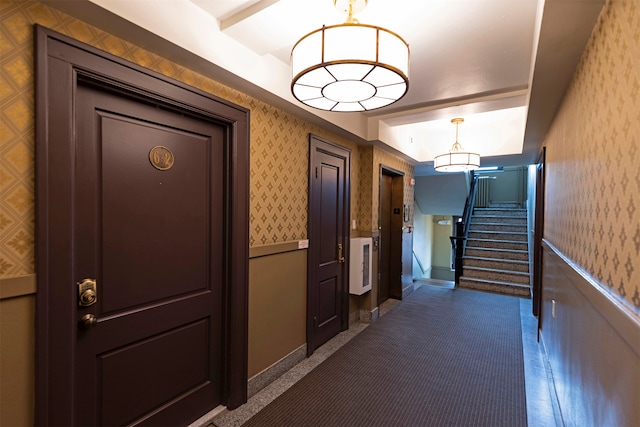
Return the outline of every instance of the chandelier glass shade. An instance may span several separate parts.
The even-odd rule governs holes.
[[[408,44],[398,35],[388,30],[375,26],[356,23],[350,16],[348,22],[339,25],[325,26],[302,37],[294,46],[291,53],[292,77],[291,90],[295,98],[306,105],[323,110],[345,112],[372,110],[391,104],[404,96],[408,88],[409,52]]]
[[[456,140],[449,152],[444,154],[439,155],[434,158],[434,167],[437,172],[464,172],[478,169],[480,164],[480,155],[476,153],[466,152],[458,141],[458,124],[464,122],[464,119],[460,118],[455,118],[450,121],[456,124]]]

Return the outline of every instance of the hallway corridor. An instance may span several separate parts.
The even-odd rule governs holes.
[[[538,344],[536,331],[537,319],[531,315],[531,300],[525,299],[520,299],[520,309],[522,332],[527,413],[527,420],[528,426],[544,427],[561,426],[559,412],[553,404],[552,393],[548,379],[549,374],[542,350],[542,345]],[[249,399],[248,403],[233,411],[222,410],[209,414],[192,424],[192,427],[208,426],[212,425],[216,427],[231,427],[240,426],[321,363],[328,357],[370,325],[365,323],[356,323],[348,330],[338,335],[316,351],[311,357],[304,360],[268,386]],[[390,300],[381,306],[381,316],[392,310],[402,309],[401,305],[396,307],[397,300]]]

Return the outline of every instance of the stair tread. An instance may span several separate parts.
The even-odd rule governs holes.
[[[525,227],[528,225],[524,224],[520,225],[521,224],[506,224],[502,222],[473,222],[469,224],[472,225],[503,225],[509,227]]]
[[[465,266],[463,268],[463,276],[464,274],[464,270],[469,270],[482,271],[498,273],[512,274],[520,276],[529,276],[530,274],[529,272],[525,272],[510,270],[498,269],[485,267]]]
[[[467,241],[491,242],[512,243],[518,243],[527,244],[527,241],[510,240],[500,239],[492,239],[472,238],[467,238]]]
[[[512,231],[492,230],[469,230],[469,233],[476,233],[497,234],[512,234],[516,236],[526,236],[528,232],[524,231]]]
[[[510,282],[501,281],[490,279],[473,278],[469,277],[461,276],[460,279],[490,284],[504,285],[509,286],[521,288],[530,288],[530,285]]]
[[[474,207],[474,210],[497,210],[516,211],[525,211],[528,209],[524,208],[508,206],[490,206],[488,207]]]
[[[488,218],[492,217],[499,218],[525,218],[527,217],[526,212],[527,214],[527,211],[521,212],[512,212],[517,214],[519,215],[497,215],[494,213],[489,213],[490,210],[494,212],[499,211],[497,212],[501,212],[497,209],[489,209],[485,212],[474,212],[470,215],[473,217],[477,217]]]
[[[509,253],[513,253],[528,254],[527,250],[508,249],[498,248],[478,247],[467,247],[467,250],[471,250],[492,251],[496,251]]]
[[[471,218],[471,222],[477,223],[477,221],[488,219],[497,220],[521,220],[522,223],[526,223],[527,217],[523,215],[524,216],[512,215],[473,215]]]
[[[495,262],[502,262],[527,265],[530,263],[527,261],[523,260],[519,260],[500,258],[485,257],[469,256],[464,256],[463,259],[477,260]]]

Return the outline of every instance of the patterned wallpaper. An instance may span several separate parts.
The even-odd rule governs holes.
[[[364,233],[368,233],[378,230],[379,190],[379,183],[380,166],[383,165],[399,171],[404,172],[404,204],[409,204],[413,210],[414,192],[414,187],[408,184],[408,180],[414,177],[414,165],[376,147],[370,146],[360,148],[360,196],[358,229]],[[406,225],[413,224],[413,219],[411,215],[410,221]]]
[[[358,219],[358,229],[371,229],[372,214],[377,208],[377,197],[370,199],[373,175],[361,175],[361,161],[373,162],[373,148],[358,146],[352,141],[311,124],[292,115],[190,70],[33,0],[15,1],[1,0],[0,5],[0,272],[0,278],[34,273],[34,86],[33,63],[33,24],[37,23],[128,60],[245,107],[251,109],[250,240],[250,247],[306,239],[308,180],[308,134],[312,133],[352,150],[352,195],[351,199],[352,219]],[[386,163],[412,174],[412,167],[390,154],[377,150]],[[361,186],[367,189],[366,194],[361,191]]]
[[[559,112],[545,141],[547,148],[547,177],[545,227],[545,238],[640,315],[640,2],[636,0],[609,0],[605,5]]]
[[[374,229],[372,221],[373,219],[373,212],[378,210],[378,199],[373,197],[373,184],[374,180],[373,167],[373,146],[363,147],[360,151],[360,167],[359,174],[361,178],[361,186],[359,195],[360,201],[357,227],[359,231],[363,232],[363,235],[368,236]],[[376,224],[375,230],[377,230],[377,219]],[[374,208],[374,199],[376,203]]]

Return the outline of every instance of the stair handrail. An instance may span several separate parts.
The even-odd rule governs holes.
[[[468,230],[475,203],[475,200],[477,191],[478,175],[471,171],[471,180],[469,194],[466,200],[464,209],[463,214],[462,221],[464,225],[464,237],[466,238],[468,234]]]
[[[421,271],[421,272],[423,276],[426,272],[423,265],[415,251],[412,251],[414,257],[417,262],[418,265]]]
[[[454,233],[456,235],[450,237],[452,247],[455,253],[454,270],[455,268],[455,286],[459,285],[459,280],[462,275],[463,269],[463,259],[469,230],[469,226],[474,206],[477,189],[478,176],[472,171],[470,171],[471,179],[469,194],[466,199],[462,217],[456,224]]]

